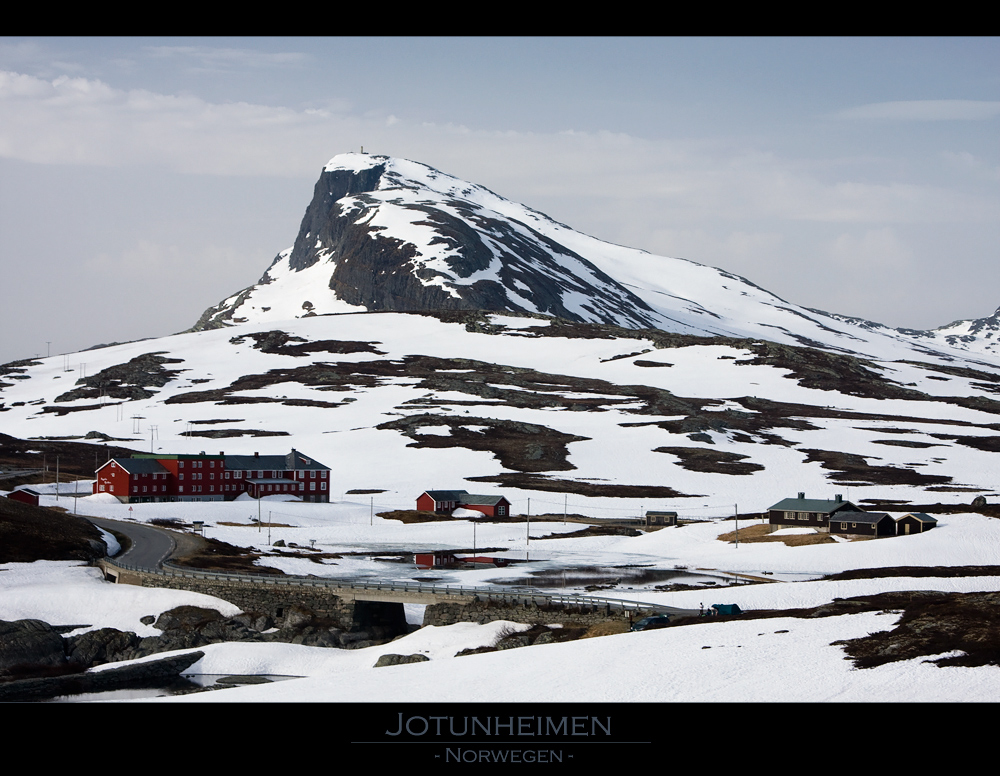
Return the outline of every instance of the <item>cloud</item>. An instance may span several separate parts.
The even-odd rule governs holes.
[[[954,100],[917,100],[913,101],[898,101],[875,103],[845,109],[834,114],[834,118],[848,120],[874,120],[930,121],[975,120],[988,120],[1000,114],[1000,101]]]

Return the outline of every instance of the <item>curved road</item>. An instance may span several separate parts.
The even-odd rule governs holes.
[[[113,520],[105,518],[87,517],[94,525],[109,531],[116,531],[127,536],[131,541],[131,547],[113,560],[130,565],[161,570],[163,562],[179,550],[186,555],[196,549],[203,540],[199,537],[163,529],[145,524]],[[648,604],[649,609],[664,611],[675,616],[692,616],[698,614],[698,610],[688,610],[653,604]],[[511,592],[518,598],[527,596],[534,597],[538,595],[548,598],[561,598],[561,596],[533,591],[526,594],[524,590],[509,591],[498,586],[497,593]],[[420,584],[406,583],[406,587],[423,588]],[[352,588],[358,581],[353,580],[346,585]],[[591,598],[587,596],[571,595],[570,598]],[[261,577],[273,583],[274,577]],[[640,602],[621,602],[634,605]],[[329,582],[337,582],[331,578]],[[388,583],[390,588],[394,583]]]
[[[131,541],[131,547],[115,559],[132,565],[155,569],[161,567],[162,562],[171,556],[177,548],[177,542],[173,534],[164,530],[143,524],[88,516],[89,521],[101,528],[110,532],[114,531],[126,535]]]

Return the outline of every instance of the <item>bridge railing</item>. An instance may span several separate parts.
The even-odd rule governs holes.
[[[624,611],[669,609],[669,607],[651,603],[593,596],[545,593],[536,589],[506,590],[493,587],[438,585],[431,585],[406,581],[392,581],[378,582],[369,580],[328,578],[289,575],[273,576],[185,569],[166,562],[160,570],[115,561],[105,558],[102,563],[120,570],[171,578],[213,581],[260,585],[309,587],[421,594],[452,598],[465,598],[516,603],[583,607],[592,609],[601,608]]]

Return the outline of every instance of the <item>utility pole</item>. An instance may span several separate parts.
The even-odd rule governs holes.
[[[526,562],[529,558],[530,532],[530,498],[528,498],[527,501],[526,529]]]
[[[734,504],[734,512],[736,524],[736,528],[735,535],[736,533],[735,544],[736,548],[738,549],[738,504]]]
[[[59,455],[57,455],[56,470],[56,500],[59,501]]]

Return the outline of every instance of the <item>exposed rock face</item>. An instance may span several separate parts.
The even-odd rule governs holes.
[[[429,661],[429,658],[424,655],[418,654],[405,655],[397,654],[386,654],[379,657],[374,667],[380,667],[415,663]]]
[[[252,319],[273,307],[267,300],[278,296],[288,309],[287,317],[350,309],[376,311],[468,310],[512,311],[543,313],[570,320],[612,323],[640,329],[657,325],[655,312],[641,299],[575,251],[491,206],[506,202],[485,189],[465,183],[423,165],[382,157],[350,154],[335,158],[320,175],[293,247],[279,254],[256,285],[205,311],[194,331]],[[315,283],[293,300],[264,286],[280,285],[295,273],[319,269]]]
[[[67,662],[62,637],[52,626],[42,621],[29,619],[11,622],[0,621],[0,678],[20,675],[26,672],[63,668]]]
[[[60,696],[99,692],[129,688],[158,688],[179,680],[179,674],[205,656],[203,652],[194,652],[95,673],[82,673],[66,676],[24,679],[0,685],[0,702],[38,701]]]

